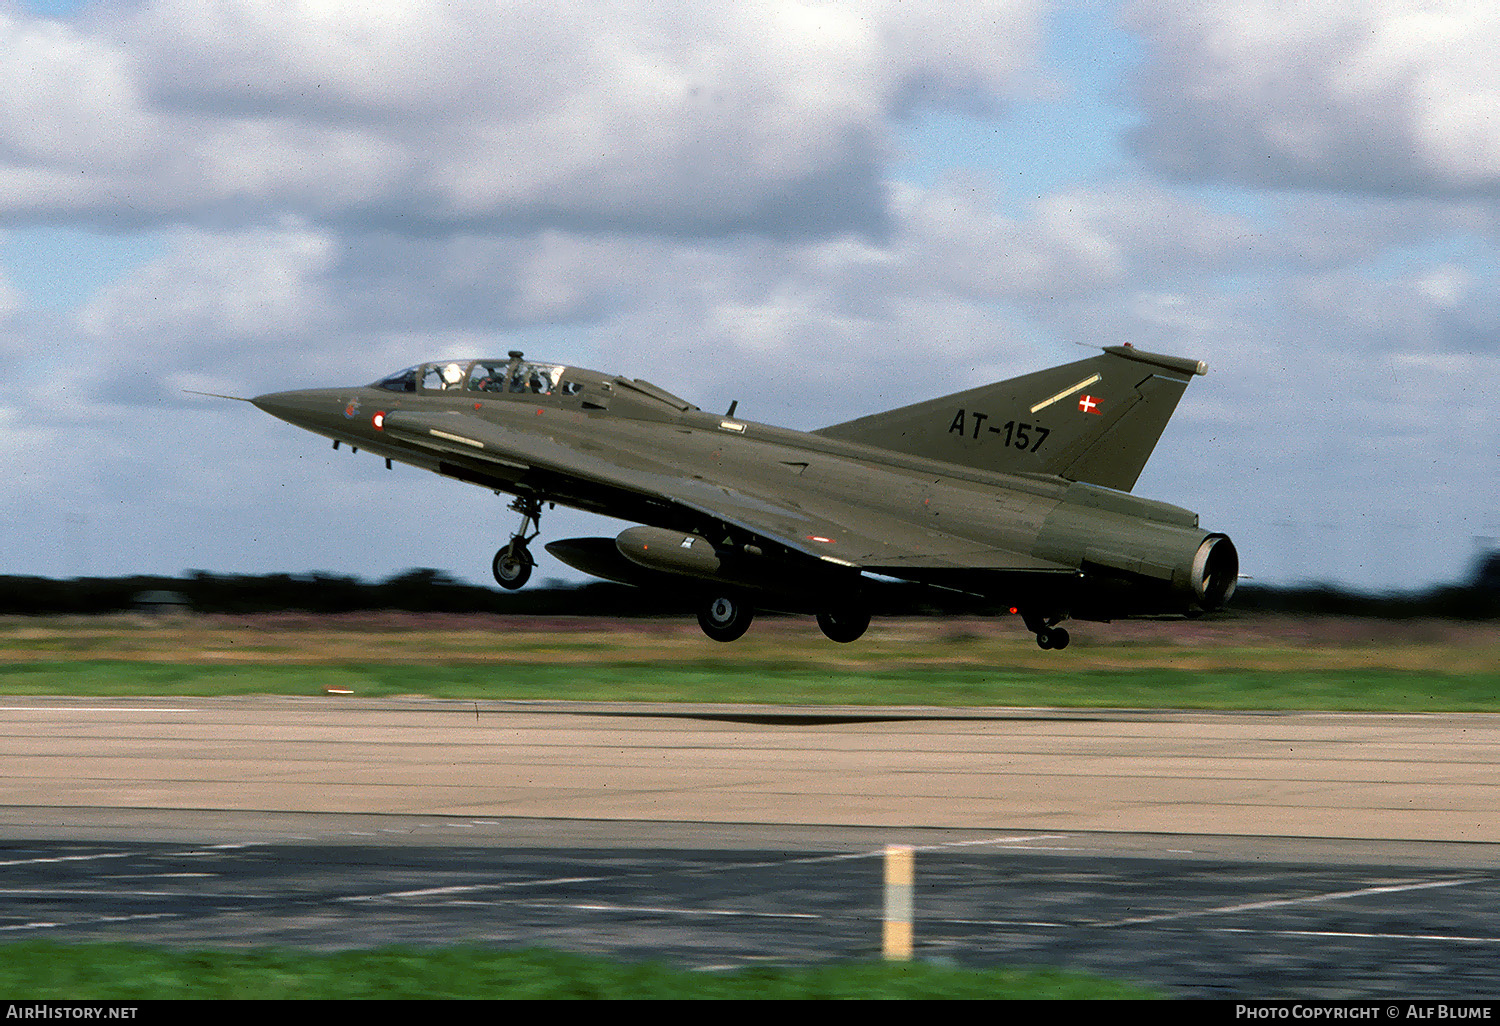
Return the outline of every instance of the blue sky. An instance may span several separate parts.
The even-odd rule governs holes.
[[[83,0],[22,0],[19,6],[24,10],[33,14],[47,17],[66,18],[77,14],[85,5]]]
[[[910,156],[891,165],[892,176],[930,186],[941,174],[960,168],[986,175],[1001,191],[1004,202],[1018,212],[1026,202],[1070,186],[1105,180],[1119,175],[1133,162],[1120,144],[1124,132],[1138,119],[1119,93],[1125,78],[1140,59],[1140,43],[1115,23],[1115,4],[1082,3],[1057,10],[1048,18],[1043,81],[1038,83],[1037,95],[1010,100],[1002,111],[987,116],[961,110],[926,110],[899,128],[901,149]]]
[[[894,3],[721,5],[557,3],[280,6],[258,0],[87,5],[0,0],[0,253],[0,365],[4,370],[6,572],[55,575],[318,570],[379,576],[427,563],[479,582],[512,517],[489,493],[339,453],[249,409],[186,398],[183,387],[236,394],[359,381],[430,357],[525,350],[650,379],[711,409],[737,398],[754,418],[807,428],[1081,357],[1085,346],[1123,342],[1207,360],[1136,491],[1196,510],[1239,543],[1248,574],[1272,583],[1320,580],[1369,589],[1415,588],[1455,578],[1500,534],[1495,376],[1500,367],[1500,120],[1483,115],[1500,96],[1500,15],[1472,4],[1382,0],[1333,6],[1167,0],[1062,4],[1010,0],[929,12]],[[546,537],[617,531],[596,518],[558,512]],[[891,384],[916,360],[930,392],[912,396]]]

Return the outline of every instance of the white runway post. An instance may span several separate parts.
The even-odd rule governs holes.
[[[910,960],[913,946],[913,900],[914,866],[913,848],[908,845],[887,845],[885,849],[885,868],[883,946],[884,958],[888,960]]]

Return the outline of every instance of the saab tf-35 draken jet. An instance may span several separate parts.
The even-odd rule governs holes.
[[[1067,646],[1062,620],[1198,613],[1225,605],[1238,580],[1238,556],[1228,536],[1201,530],[1194,512],[1129,494],[1192,376],[1206,372],[1203,363],[1119,346],[1091,358],[809,432],[789,430],[709,413],[648,382],[524,358],[443,361],[413,366],[367,386],[278,392],[250,400],[264,412],[347,445],[514,496],[521,526],[493,558],[494,577],[505,588],[520,588],[530,576],[543,507],[559,503],[640,523],[615,537],[559,540],[545,546],[557,559],[588,574],[627,584],[676,587],[698,601],[700,625],[710,638],[727,642],[743,635],[757,608],[814,614],[827,637],[844,643],[862,636],[871,618],[861,590],[865,575],[894,577],[1015,607],[1043,649]]]

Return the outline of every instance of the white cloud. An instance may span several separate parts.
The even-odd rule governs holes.
[[[1003,215],[989,191],[955,180],[930,190],[904,189],[897,200],[900,245],[910,248],[913,268],[924,268],[935,286],[964,296],[1039,302],[1062,300],[1139,281],[1152,284],[1183,273],[1205,275],[1247,265],[1256,249],[1255,229],[1246,218],[1218,211],[1204,204],[1140,182],[1071,189],[1041,197],[1020,218]]]
[[[838,5],[780,0],[751,5],[573,0],[495,5],[481,0],[409,0],[403,4],[254,0],[166,0],[103,6],[75,24],[0,15],[0,160],[0,215],[64,211],[97,218],[244,220],[290,210],[310,219],[422,229],[547,224],[682,233],[752,230],[781,234],[879,228],[883,207],[879,170],[892,117],[915,102],[953,102],[960,94],[998,103],[1027,86],[1039,38],[1041,0],[991,0],[950,10],[883,0]]]
[[[253,229],[235,234],[185,228],[170,235],[168,255],[132,272],[90,301],[77,315],[80,328],[90,334],[110,333],[149,345],[153,339],[170,343],[191,339],[200,344],[223,346],[247,340],[262,342],[297,336],[326,322],[316,278],[328,268],[334,256],[335,244],[324,234],[296,225],[275,229]]]
[[[923,365],[923,387],[930,395],[1003,375],[1035,351],[1038,339],[1103,345],[1124,342],[1211,358],[1215,347],[1284,335],[1240,295],[1224,295],[1222,279],[1252,272],[1263,278],[1255,296],[1326,325],[1353,292],[1330,274],[1303,279],[1298,293],[1277,286],[1264,261],[1295,273],[1327,270],[1330,254],[1316,245],[1330,223],[1343,226],[1337,267],[1378,255],[1389,239],[1366,225],[1400,220],[1381,209],[1266,226],[1142,184],[1075,189],[1043,198],[1021,217],[1008,216],[962,182],[928,190],[900,189],[886,238],[692,240],[563,231],[425,238],[314,227],[299,223],[232,231],[180,230],[168,234],[169,252],[103,291],[75,315],[76,331],[110,382],[136,374],[193,375],[194,387],[235,392],[369,376],[429,357],[503,352],[561,324],[570,324],[568,351],[546,355],[656,379],[689,397],[714,394],[738,380],[764,381],[775,395],[826,394],[839,415],[868,412],[891,397],[893,378],[914,362]],[[1491,299],[1456,264],[1424,275],[1402,294],[1404,320],[1389,319],[1384,337],[1450,331]],[[170,387],[136,391],[136,401],[157,401]],[[1441,306],[1445,316],[1408,316]],[[1306,298],[1327,290],[1322,306]]]
[[[1392,193],[1495,194],[1500,188],[1500,7],[1466,0],[1336,0],[1290,4],[1268,0],[1134,0],[1126,20],[1147,39],[1149,58],[1136,85],[1147,117],[1134,136],[1137,150],[1159,169],[1184,178]]]
[[[155,122],[143,109],[135,61],[117,45],[59,21],[27,19],[0,9],[0,134],[7,162],[41,171],[75,169],[86,163],[106,170],[131,166],[150,150],[155,140]]]

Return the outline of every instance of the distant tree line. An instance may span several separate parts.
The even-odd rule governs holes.
[[[416,568],[377,582],[328,573],[239,575],[192,571],[182,577],[141,576],[58,580],[36,577],[0,576],[0,614],[96,614],[132,611],[154,612],[253,613],[291,611],[342,613],[378,610],[419,612],[620,615],[660,615],[688,610],[689,604],[666,595],[643,594],[639,589],[604,582],[573,587],[557,581],[518,592],[466,584],[437,569]]]
[[[343,613],[380,610],[422,612],[643,617],[688,614],[695,608],[691,597],[677,591],[644,589],[603,582],[575,585],[555,580],[517,592],[466,584],[439,570],[419,567],[377,582],[324,573],[303,574],[235,575],[193,571],[181,577],[145,576],[59,579],[0,575],[0,615],[98,614],[134,611],[190,611],[206,613],[250,613],[292,611]],[[1233,610],[1309,615],[1336,615],[1384,618],[1500,619],[1500,551],[1481,558],[1466,581],[1415,592],[1368,594],[1327,586],[1277,587],[1242,585],[1231,604]],[[959,612],[998,613],[1002,610],[968,602],[955,603],[919,586],[873,581],[867,597],[879,615],[937,615]]]
[[[1276,588],[1261,586],[1241,586],[1230,603],[1233,609],[1305,615],[1337,615],[1393,619],[1430,618],[1470,620],[1500,619],[1500,551],[1491,551],[1476,559],[1469,575],[1464,581],[1412,592],[1362,593],[1321,585]]]

